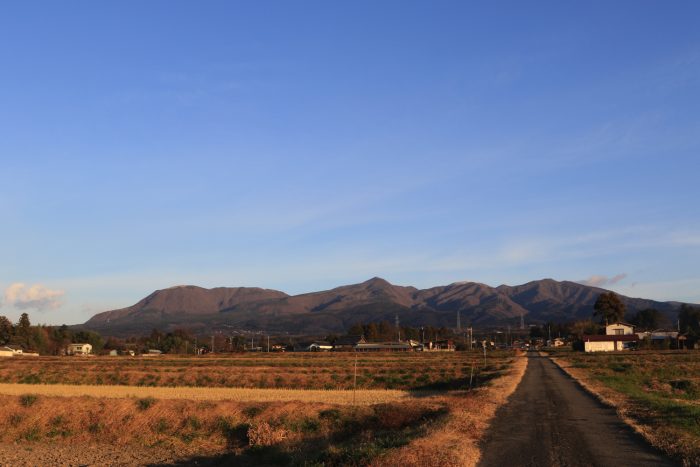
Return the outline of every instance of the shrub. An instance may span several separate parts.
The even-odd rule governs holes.
[[[145,398],[137,399],[136,404],[137,408],[142,411],[144,411],[148,409],[155,404],[156,400],[152,397],[147,397]]]
[[[302,421],[300,427],[301,431],[305,433],[313,433],[317,432],[320,428],[320,423],[317,419],[311,418],[307,418]]]
[[[89,433],[93,434],[97,434],[101,432],[103,428],[103,424],[99,422],[95,421],[94,421],[89,424],[88,425],[87,429]]]
[[[23,421],[24,417],[25,416],[19,413],[13,413],[15,414],[11,414],[8,418],[8,421],[11,426],[16,427]]]
[[[38,426],[34,425],[33,426],[27,429],[20,434],[20,438],[25,440],[28,441],[38,441],[40,438],[40,430]]]
[[[258,406],[248,406],[242,410],[243,414],[249,418],[253,418],[262,413],[263,410],[264,409]]]
[[[678,391],[684,392],[689,396],[693,397],[698,395],[699,390],[697,386],[693,381],[684,379],[680,379],[678,380],[673,380],[669,382],[672,388]]]
[[[24,407],[29,407],[33,405],[37,400],[38,396],[34,394],[25,394],[20,396],[20,404]]]
[[[201,428],[202,424],[200,420],[195,416],[188,416],[184,421],[184,425],[187,427],[191,428],[193,430],[198,430]]]
[[[61,414],[52,418],[49,423],[52,428],[47,432],[46,436],[50,438],[58,436],[65,437],[69,436],[73,433],[65,425],[65,419]]]
[[[336,409],[326,409],[319,412],[319,417],[322,419],[334,420],[334,421],[339,419],[341,415],[340,410]]]
[[[165,433],[169,428],[169,425],[167,420],[163,418],[159,418],[155,424],[153,428],[153,429],[156,433],[161,434]]]

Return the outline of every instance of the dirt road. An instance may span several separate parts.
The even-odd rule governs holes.
[[[649,466],[666,466],[677,465],[650,447],[626,425],[620,420],[613,409],[604,406],[588,394],[547,358],[531,353],[528,367],[522,381],[508,403],[498,411],[482,445],[483,454],[480,466]]]

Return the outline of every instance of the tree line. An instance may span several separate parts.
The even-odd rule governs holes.
[[[347,332],[347,336],[358,336],[362,335],[368,342],[384,342],[395,341],[399,339],[404,340],[414,340],[418,341],[429,340],[435,341],[449,338],[454,336],[453,331],[445,327],[424,326],[420,327],[402,326],[397,328],[396,325],[384,320],[384,321],[365,323],[357,323],[351,326]],[[329,342],[336,338],[337,336],[332,335],[328,337]]]
[[[92,345],[94,351],[98,352],[103,349],[105,342],[100,334],[92,331],[82,330],[75,331],[66,326],[32,325],[28,314],[23,312],[17,323],[13,323],[5,316],[0,316],[0,346],[17,346],[26,350],[35,351],[43,355],[62,355],[70,343],[88,343]]]

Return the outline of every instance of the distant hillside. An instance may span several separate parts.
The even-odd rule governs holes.
[[[271,333],[320,334],[344,331],[354,323],[393,319],[398,314],[402,324],[415,326],[426,325],[455,327],[457,311],[463,324],[476,326],[519,325],[521,315],[527,323],[559,322],[590,318],[598,295],[606,290],[569,281],[539,280],[516,286],[503,285],[495,287],[473,282],[458,283],[421,290],[412,287],[396,286],[380,278],[372,278],[366,282],[338,287],[330,290],[291,296],[279,291],[259,288],[217,288],[209,289],[193,286],[179,286],[157,291],[130,307],[96,314],[81,327],[112,335],[146,334],[153,328],[169,330],[179,327],[186,327],[196,332],[216,330],[262,331]],[[679,303],[648,300],[621,296],[630,314],[645,308],[655,307],[670,319],[674,319]]]

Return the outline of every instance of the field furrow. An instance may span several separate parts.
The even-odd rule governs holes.
[[[236,388],[168,387],[120,386],[112,385],[16,384],[0,384],[0,395],[13,395],[34,394],[46,396],[75,397],[86,396],[104,398],[142,398],[151,397],[161,399],[216,400],[224,400],[244,402],[288,402],[292,401],[311,402],[346,405],[364,405],[393,402],[420,395],[420,393],[398,390],[321,390],[287,389]]]

